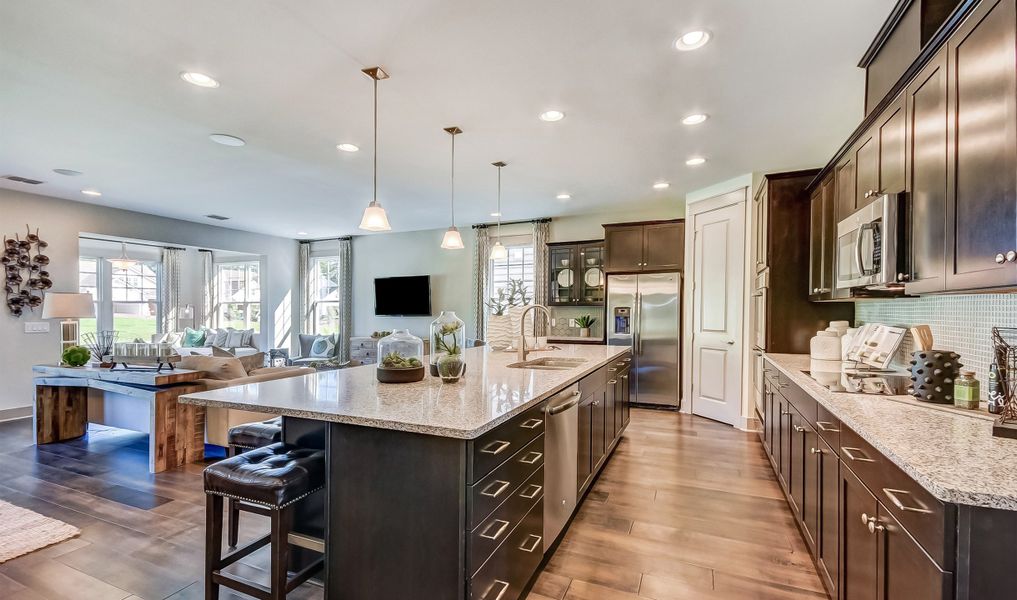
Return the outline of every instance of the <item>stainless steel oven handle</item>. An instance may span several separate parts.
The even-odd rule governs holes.
[[[864,276],[864,269],[862,253],[862,228],[859,228],[856,233],[855,248],[855,261],[859,277]]]

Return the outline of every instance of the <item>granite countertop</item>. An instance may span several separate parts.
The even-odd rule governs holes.
[[[811,369],[808,355],[766,354],[767,358],[781,371],[855,432],[877,449],[939,499],[945,502],[1010,510],[1017,510],[1017,440],[992,437],[991,433],[994,417],[985,412],[957,410],[944,406],[921,403],[910,396],[881,396],[832,392],[801,371]]]
[[[374,364],[185,395],[180,397],[180,402],[215,407],[237,409],[462,439],[471,439],[477,437],[612,361],[629,349],[623,346],[561,345],[560,350],[531,352],[527,360],[550,356],[582,358],[587,361],[577,367],[565,370],[514,369],[506,366],[518,361],[516,353],[497,352],[488,347],[469,348],[464,352],[467,364],[465,375],[457,384],[442,384],[439,378],[427,376],[420,382],[404,384],[385,384],[377,382]]]

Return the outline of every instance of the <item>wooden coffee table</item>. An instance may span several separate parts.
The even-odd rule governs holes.
[[[205,407],[177,403],[177,398],[183,394],[201,391],[204,387],[193,382],[203,376],[202,371],[178,370],[157,372],[101,369],[96,367],[70,367],[58,365],[35,365],[33,369],[36,392],[34,416],[37,444],[49,444],[81,437],[87,432],[88,416],[88,390],[93,389],[128,397],[148,404],[149,426],[149,471],[156,473],[190,462],[196,462],[204,459]]]

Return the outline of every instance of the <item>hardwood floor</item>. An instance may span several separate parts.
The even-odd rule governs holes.
[[[700,418],[655,411],[633,410],[630,428],[529,596],[529,600],[672,600],[690,598],[825,598],[825,594],[756,437]],[[38,447],[33,445],[30,419],[0,424],[0,498],[72,524],[83,530],[79,537],[0,565],[0,598],[12,600],[115,599],[188,600],[202,598],[203,518],[202,465],[196,464],[154,475],[148,473],[146,435],[93,426],[86,439]],[[235,571],[255,581],[267,582],[266,548],[236,565]],[[247,513],[242,518],[241,543],[267,530],[267,520]],[[298,600],[322,598],[321,588],[306,583],[289,596]],[[223,589],[222,599],[243,598]]]

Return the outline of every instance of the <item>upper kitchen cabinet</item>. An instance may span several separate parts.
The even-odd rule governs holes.
[[[810,258],[809,295],[810,300],[829,300],[833,298],[834,282],[834,256],[836,241],[836,184],[833,174],[827,176],[811,195],[810,200]]]
[[[877,121],[875,138],[878,142],[877,179],[877,184],[874,189],[876,193],[870,198],[870,202],[877,196],[883,194],[897,194],[905,191],[906,137],[906,120],[905,99],[902,95],[883,112],[881,118]]]
[[[684,265],[684,243],[685,223],[683,218],[678,220],[615,224],[605,224],[605,271],[611,273],[682,270]]]
[[[548,295],[548,304],[556,306],[599,306],[604,304],[606,279],[604,271],[604,242],[600,240],[581,242],[548,243],[549,270]]]
[[[856,210],[870,203],[878,194],[879,184],[878,180],[879,172],[879,143],[877,132],[873,130],[863,137],[855,151],[855,199],[852,210]]]
[[[948,140],[947,201],[945,240],[947,251],[946,289],[952,291],[1005,287],[1017,285],[1017,46],[1015,0],[983,0],[947,42],[949,136]],[[923,223],[914,223],[915,228],[923,227]]]

